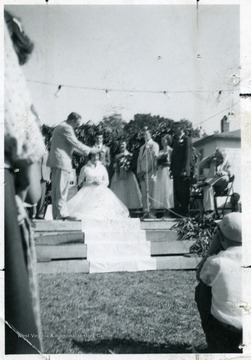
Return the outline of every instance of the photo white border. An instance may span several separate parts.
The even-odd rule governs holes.
[[[0,211],[0,306],[0,316],[2,321],[0,323],[0,358],[13,359],[59,359],[71,359],[75,360],[90,359],[108,360],[113,359],[161,360],[200,359],[213,359],[217,360],[230,359],[251,359],[251,325],[250,321],[251,303],[251,268],[247,268],[251,265],[251,226],[250,215],[251,211],[250,207],[251,203],[251,158],[250,154],[251,148],[251,97],[241,98],[240,104],[241,122],[242,158],[242,193],[246,193],[242,198],[243,224],[243,235],[244,239],[243,248],[243,274],[244,296],[245,302],[244,307],[245,311],[244,324],[244,347],[243,354],[176,354],[110,355],[76,355],[70,354],[48,355],[4,355],[4,258],[4,220],[2,211]],[[240,46],[241,58],[240,62],[241,66],[241,94],[251,93],[251,0],[157,0],[104,0],[106,1],[98,0],[49,0],[48,2],[40,0],[2,0],[0,4],[1,11],[0,30],[0,46],[2,51],[3,49],[3,9],[4,5],[42,5],[47,6],[72,4],[73,5],[142,5],[191,5],[195,6],[214,5],[240,5],[240,21],[241,31]],[[3,210],[4,198],[4,178],[3,135],[4,131],[3,120],[4,116],[3,108],[3,50],[0,55],[0,112],[1,116],[0,125],[0,180],[1,184],[0,193],[0,202]]]

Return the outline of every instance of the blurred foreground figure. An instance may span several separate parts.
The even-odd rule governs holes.
[[[41,195],[40,180],[40,161],[45,149],[43,139],[39,127],[37,115],[30,99],[23,73],[20,65],[26,62],[33,48],[33,45],[23,31],[20,21],[5,11],[4,45],[5,49],[4,55],[5,59],[4,77],[5,93],[4,101],[5,105],[5,131],[4,135],[5,145],[5,279],[5,354],[34,354],[42,351],[42,336],[40,316],[38,287],[36,273],[36,254],[34,245],[33,232],[24,205],[26,201],[30,206],[37,203]]]
[[[44,219],[46,211],[46,206],[45,202],[47,186],[50,182],[50,168],[45,164],[47,164],[48,156],[48,152],[46,149],[45,152],[42,158],[41,163],[41,197],[37,204],[36,209],[36,219],[40,219],[40,220]]]
[[[242,302],[242,279],[241,275],[242,257],[242,240],[241,213],[235,212],[226,215],[218,224],[218,228],[208,252],[209,255],[203,259],[198,269],[197,278],[200,281],[196,289],[195,297],[200,315],[203,328],[208,346],[207,352],[220,353],[230,353],[241,352],[240,346],[242,342],[242,311],[240,305]]]

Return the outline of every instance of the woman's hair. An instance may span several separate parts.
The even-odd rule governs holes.
[[[121,143],[126,143],[127,145],[127,142],[125,138],[123,138],[119,140],[119,145],[123,144]]]
[[[147,127],[144,127],[144,133],[150,133],[148,134],[152,135],[152,130]]]
[[[25,64],[28,60],[29,57],[33,50],[34,46],[34,44],[24,32],[22,28],[20,20],[13,16],[7,11],[5,9],[4,13],[5,21],[7,25],[10,36],[12,40],[14,49],[17,55],[20,66],[21,65]]]
[[[172,142],[172,138],[170,134],[165,134],[161,136],[161,141],[163,139],[167,139],[169,144],[169,146]]]
[[[88,160],[91,160],[94,156],[99,155],[99,160],[100,158],[100,153],[95,154],[91,153],[89,153],[87,157],[88,157]]]
[[[95,138],[98,136],[102,136],[103,138],[103,133],[100,131],[99,131],[95,133]]]

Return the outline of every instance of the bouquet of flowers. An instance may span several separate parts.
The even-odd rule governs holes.
[[[127,171],[131,170],[132,160],[132,155],[130,154],[126,155],[124,155],[118,158],[117,163],[117,168],[118,170],[122,168],[123,168]]]
[[[157,166],[166,165],[170,164],[168,163],[168,159],[167,154],[162,154],[158,156],[157,159]]]

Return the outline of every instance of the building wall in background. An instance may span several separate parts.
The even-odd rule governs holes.
[[[231,166],[230,168],[231,174],[235,175],[234,187],[234,191],[239,193],[241,196],[241,143],[240,139],[229,139],[231,138],[223,139],[215,138],[211,137],[213,138],[204,142],[206,143],[200,142],[199,145],[194,144],[194,146],[201,154],[203,158],[210,155],[214,152],[217,147],[224,149],[228,160]],[[198,167],[197,170],[198,173]]]

